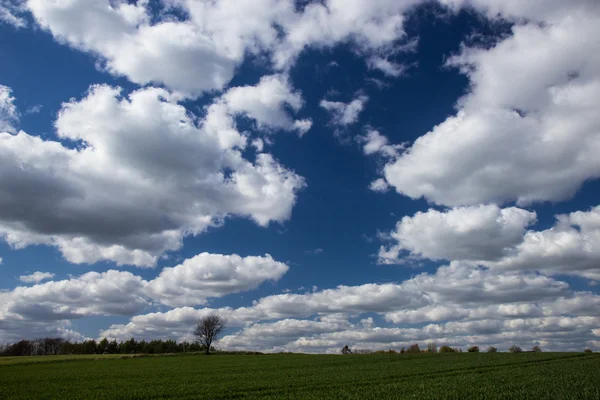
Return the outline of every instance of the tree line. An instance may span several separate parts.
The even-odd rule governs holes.
[[[133,338],[126,341],[117,342],[116,340],[109,341],[105,338],[99,341],[93,340],[87,340],[80,342],[73,342],[59,338],[45,338],[33,340],[24,340],[11,344],[0,345],[0,356],[32,356],[53,355],[76,354],[156,354],[173,353],[196,352],[206,352],[206,347],[200,343],[183,341],[184,342],[177,342],[173,340],[167,340],[137,341]],[[214,351],[213,346],[209,350]]]
[[[161,354],[170,353],[203,352],[208,353],[215,350],[211,343],[226,329],[226,321],[218,315],[208,315],[198,320],[193,332],[196,341],[192,342],[168,340],[136,341],[133,337],[126,341],[119,342],[115,340],[109,341],[106,337],[99,341],[93,340],[85,340],[81,342],[73,342],[59,338],[46,338],[34,340],[24,340],[11,344],[0,344],[0,356],[30,356],[76,354]]]

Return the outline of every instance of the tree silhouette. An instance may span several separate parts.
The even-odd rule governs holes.
[[[197,324],[194,330],[194,335],[199,343],[204,346],[206,354],[209,354],[212,342],[217,338],[220,333],[226,328],[226,324],[224,319],[219,316],[215,315],[210,315],[200,319]]]

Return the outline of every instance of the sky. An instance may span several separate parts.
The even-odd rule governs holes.
[[[333,0],[311,1],[277,0],[0,0],[0,344],[49,336],[78,341],[88,338],[192,340],[193,325],[203,316],[217,314],[227,319],[227,329],[216,348],[276,352],[337,353],[344,346],[363,349],[389,349],[435,341],[439,345],[508,348],[513,345],[563,351],[600,350],[600,115],[597,102],[600,97],[600,4],[595,0],[437,0]]]

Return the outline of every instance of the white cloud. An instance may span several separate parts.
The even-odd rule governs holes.
[[[19,115],[15,105],[14,104],[15,99],[12,95],[12,89],[6,86],[0,85],[0,132],[6,132],[13,133],[17,131],[14,125],[19,119]]]
[[[383,0],[375,2],[366,0],[353,1],[351,6],[344,0],[329,0],[322,2],[311,2],[304,8],[302,13],[294,15],[281,23],[286,34],[274,50],[273,59],[276,66],[285,66],[290,64],[305,47],[326,48],[342,42],[350,42],[361,54],[377,54],[390,49],[396,40],[405,36],[403,25],[405,19],[403,14],[421,1],[417,0]]]
[[[306,47],[331,47],[342,42],[351,42],[358,53],[375,54],[393,47],[394,42],[405,35],[403,29],[404,13],[420,1],[414,0],[372,2],[363,0],[357,1],[350,8],[343,0],[331,0],[321,3],[310,3],[299,12],[293,0],[279,0],[199,2],[192,0],[172,0],[163,3],[162,13],[168,16],[172,7],[178,8],[189,17],[182,21],[170,16],[153,23],[147,0],[131,4],[122,1],[96,0],[74,0],[66,2],[50,2],[43,0],[28,0],[27,5],[37,23],[51,32],[57,40],[98,56],[107,71],[116,75],[123,75],[137,84],[161,83],[174,90],[190,96],[196,96],[207,90],[222,89],[232,78],[236,67],[243,61],[245,54],[268,54],[277,69],[287,69]]]
[[[25,11],[23,0],[0,0],[0,22],[6,23],[11,25],[17,28],[23,28],[27,26],[27,22],[23,15]]]
[[[378,70],[382,71],[385,75],[393,77],[398,77],[404,74],[406,70],[405,66],[401,64],[392,62],[387,59],[387,58],[379,56],[372,56],[367,60],[367,64],[369,68]]]
[[[320,106],[326,110],[331,114],[331,122],[335,125],[342,126],[347,126],[356,123],[358,120],[360,112],[363,110],[365,105],[368,100],[368,97],[364,95],[360,95],[348,103],[339,102],[333,101],[321,100]]]
[[[102,273],[90,272],[74,278],[60,281],[51,281],[28,287],[17,287],[8,292],[0,293],[1,304],[0,313],[3,319],[22,319],[34,321],[45,321],[73,319],[93,315],[131,315],[143,309],[150,304],[143,294],[145,283],[141,277],[122,271],[110,270]]]
[[[8,330],[19,331],[19,326],[25,331],[36,328],[39,321],[47,321],[51,324],[66,324],[70,320],[88,316],[107,315],[133,315],[154,304],[162,304],[170,306],[181,306],[203,304],[210,298],[222,297],[229,294],[251,290],[269,280],[277,281],[289,269],[286,264],[275,261],[270,255],[241,257],[237,255],[226,255],[203,253],[184,261],[181,265],[170,268],[164,268],[157,277],[149,281],[128,272],[112,270],[100,273],[96,272],[89,272],[80,276],[58,281],[40,282],[52,278],[55,274],[38,272],[19,278],[24,282],[37,284],[27,287],[20,286],[5,292],[0,293],[0,323],[0,340],[5,336],[10,336]],[[239,314],[239,320],[246,319],[243,309]]]
[[[543,276],[532,274],[504,273],[459,263],[452,263],[433,274],[424,273],[398,284],[368,284],[351,287],[346,286],[303,294],[281,294],[264,297],[249,307],[210,309],[177,308],[163,313],[154,313],[132,317],[128,324],[110,326],[108,330],[101,332],[100,336],[127,338],[133,336],[143,338],[161,337],[190,338],[194,323],[200,316],[217,313],[227,318],[229,327],[234,331],[217,343],[220,348],[274,351],[300,351],[309,352],[338,351],[345,343],[354,347],[385,348],[406,346],[417,341],[423,342],[431,340],[463,346],[473,340],[480,345],[499,344],[508,348],[513,340],[522,345],[538,340],[556,349],[571,349],[581,346],[593,336],[591,331],[599,321],[595,309],[600,303],[600,296],[590,293],[569,291],[569,284]],[[378,327],[372,317],[362,318],[356,326],[349,320],[370,313],[377,313],[393,324],[431,324],[418,327]]]
[[[371,182],[370,186],[369,184],[369,189],[376,192],[385,192],[389,190],[389,186],[385,180],[381,178],[380,178]]]
[[[244,114],[255,120],[260,127],[269,127],[293,131],[297,131],[300,136],[306,133],[312,125],[311,120],[292,120],[284,108],[286,105],[296,112],[304,105],[300,92],[293,90],[285,75],[271,75],[262,77],[256,86],[235,87],[228,90],[222,98],[232,114]]]
[[[228,294],[246,291],[254,289],[267,280],[277,281],[287,272],[288,268],[286,264],[275,261],[269,254],[262,257],[241,257],[237,255],[225,255],[202,253],[185,261],[176,267],[163,269],[159,276],[154,279],[148,284],[146,289],[149,296],[169,306],[197,305],[205,303],[207,298],[224,296]]]
[[[385,264],[401,263],[401,253],[406,252],[413,256],[437,260],[497,260],[504,256],[510,250],[522,242],[527,227],[536,221],[536,213],[513,207],[502,209],[495,205],[481,205],[477,206],[455,208],[442,212],[432,209],[425,212],[418,212],[413,217],[405,216],[397,224],[395,230],[391,232],[389,236],[393,243],[389,248],[381,247],[379,254],[379,262]]]
[[[36,284],[44,280],[50,279],[54,277],[56,275],[53,273],[37,271],[29,275],[23,275],[19,277],[19,280],[26,283],[36,283]]]
[[[512,270],[527,271],[536,270],[549,275],[573,275],[595,280],[600,279],[600,205],[588,211],[579,211],[564,215],[557,216],[557,223],[552,228],[541,231],[530,231],[525,234],[522,242],[509,254],[497,261],[486,263],[489,267],[505,270]]]
[[[398,157],[405,147],[403,144],[397,145],[390,145],[388,138],[381,134],[377,131],[369,128],[365,135],[358,138],[359,142],[363,143],[363,151],[365,155],[379,154],[383,157],[390,158]]]
[[[491,48],[465,48],[448,62],[460,68],[470,78],[472,90],[458,102],[459,111],[415,141],[409,149],[396,159],[388,163],[384,169],[385,180],[399,192],[414,199],[422,197],[434,203],[452,206],[517,201],[518,205],[540,201],[560,201],[572,197],[585,181],[600,177],[600,161],[596,155],[600,152],[600,119],[594,99],[600,95],[600,44],[595,38],[600,35],[597,21],[600,10],[596,3],[582,1],[566,13],[544,10],[551,22],[543,24],[531,22],[514,26],[511,36]],[[521,9],[526,17],[531,8],[515,2],[510,7],[494,2],[491,10],[505,9],[512,15]],[[565,9],[554,1],[550,7]],[[469,2],[477,6],[484,3]]]
[[[179,249],[184,235],[196,235],[230,215],[249,217],[262,226],[289,218],[298,190],[304,186],[304,179],[281,166],[269,153],[258,154],[253,164],[241,156],[248,138],[236,130],[228,102],[220,99],[207,108],[206,120],[199,121],[182,106],[176,103],[168,91],[145,87],[122,98],[120,89],[101,85],[91,87],[86,97],[63,104],[55,124],[59,138],[81,144],[75,149],[65,147],[58,142],[42,139],[24,132],[0,134],[0,159],[3,166],[0,183],[11,195],[0,198],[0,234],[11,246],[20,248],[33,244],[55,245],[67,260],[74,263],[92,263],[102,260],[139,266],[153,266],[157,258],[166,251]],[[248,107],[238,101],[233,108],[235,112],[248,112],[266,126],[273,122],[265,108],[275,110],[286,100],[284,96],[265,104]],[[24,215],[22,209],[33,210]]]
[[[56,39],[79,49],[99,55],[104,63],[106,70],[116,75],[123,75],[133,82],[143,85],[150,83],[162,83],[174,90],[190,95],[197,95],[206,90],[220,89],[232,78],[235,66],[239,63],[243,55],[243,48],[232,47],[218,42],[211,38],[211,33],[190,22],[163,21],[153,25],[149,22],[150,16],[146,8],[148,1],[141,1],[136,5],[123,2],[111,2],[107,0],[79,0],[64,2],[50,2],[43,0],[29,0],[27,4],[38,24],[45,29],[49,30]]]

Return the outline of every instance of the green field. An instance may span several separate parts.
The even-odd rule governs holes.
[[[0,399],[16,398],[27,399],[44,398],[63,399],[86,398],[95,399],[224,398],[328,398],[351,399],[414,398],[438,399],[443,398],[463,399],[468,398],[503,399],[516,398],[600,399],[600,355],[577,353],[457,353],[453,354],[381,354],[348,356],[328,355],[186,355],[125,358],[121,356],[60,356],[0,358]]]

